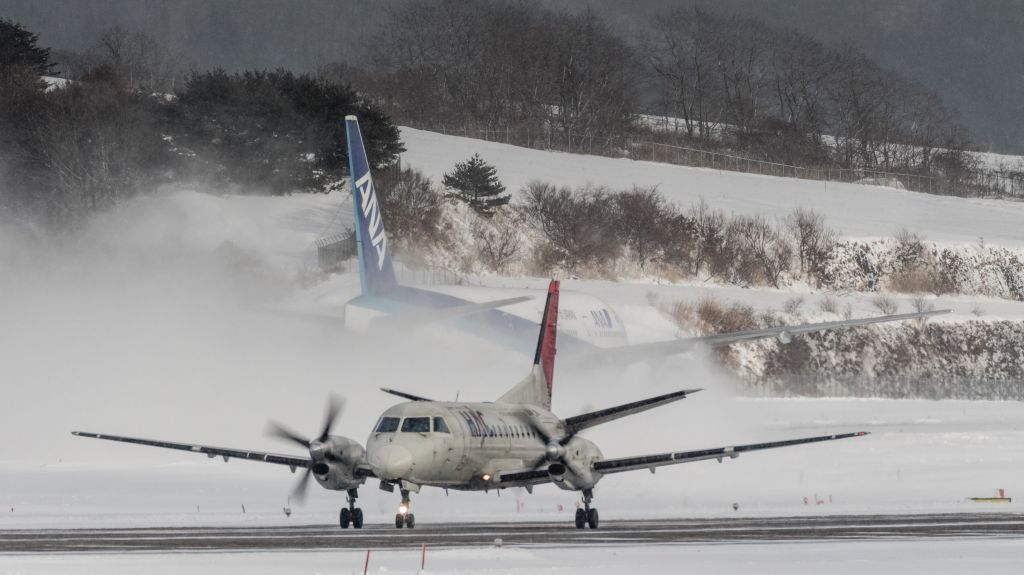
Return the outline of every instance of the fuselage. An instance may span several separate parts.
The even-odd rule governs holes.
[[[456,489],[473,490],[493,489],[501,473],[530,467],[541,461],[545,454],[546,443],[531,427],[524,415],[526,411],[551,434],[560,435],[565,431],[562,421],[551,412],[536,407],[494,403],[476,403],[419,401],[399,404],[384,412],[367,440],[369,462],[381,479]],[[566,446],[567,456],[583,468],[601,457],[600,451],[591,442],[575,436]]]
[[[417,288],[397,286],[386,294],[362,295],[349,301],[344,309],[346,326],[358,330],[369,330],[375,318],[419,310],[452,308],[499,297],[523,295],[524,290],[494,290],[487,288],[453,288],[458,295]],[[628,344],[625,327],[612,308],[597,298],[584,293],[562,292],[562,300],[558,311],[559,333],[559,352],[567,354],[624,346]],[[539,298],[497,309],[487,309],[447,320],[461,329],[504,344],[516,350],[530,352],[536,336],[537,320],[543,310],[543,299]]]

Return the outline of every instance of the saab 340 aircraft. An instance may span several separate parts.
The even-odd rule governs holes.
[[[866,431],[697,450],[612,458],[606,458],[596,444],[578,435],[586,429],[680,400],[700,390],[687,389],[563,419],[551,412],[551,395],[555,363],[558,308],[558,281],[550,282],[532,368],[528,376],[492,402],[444,402],[389,389],[382,390],[409,400],[385,410],[367,439],[365,448],[353,439],[330,434],[343,404],[332,397],[320,434],[313,440],[273,423],[270,432],[308,449],[308,457],[74,431],[73,435],[202,453],[210,457],[241,458],[307,469],[295,492],[301,499],[311,474],[325,489],[348,491],[348,506],[340,509],[340,527],[363,527],[363,511],[355,505],[359,488],[369,478],[379,479],[381,489],[392,493],[397,486],[402,497],[394,526],[413,528],[416,520],[410,509],[410,494],[425,486],[472,491],[525,487],[530,493],[537,484],[552,483],[562,489],[581,492],[584,506],[576,511],[575,526],[597,528],[599,524],[598,510],[591,506],[595,486],[604,475],[712,459],[720,461],[753,451],[864,436]]]
[[[349,504],[340,510],[340,527],[363,527],[363,512],[355,506],[359,488],[370,478],[376,478],[384,491],[400,490],[401,504],[395,518],[396,527],[414,527],[415,517],[410,510],[410,495],[425,486],[472,491],[525,487],[530,492],[535,485],[552,483],[562,489],[581,492],[584,506],[576,512],[575,527],[598,528],[598,510],[591,506],[594,487],[604,475],[711,459],[723,460],[753,451],[862,436],[866,431],[706,449],[606,459],[597,445],[577,434],[586,429],[686,398],[700,389],[688,389],[563,419],[550,412],[559,312],[559,283],[552,280],[547,293],[531,373],[492,403],[444,402],[389,389],[382,390],[408,400],[385,411],[368,437],[365,448],[353,439],[330,434],[343,405],[332,397],[320,433],[313,440],[272,423],[271,432],[308,450],[308,457],[74,431],[74,435],[201,453],[214,457],[247,459],[306,469],[295,493],[301,499],[311,475],[326,489],[347,491]],[[361,215],[357,236],[364,289],[365,307],[393,311],[398,293],[404,302],[432,302],[426,306],[482,316],[497,328],[528,321],[497,310],[503,302],[476,304],[397,284],[387,252],[387,243],[356,119],[350,116],[347,121],[354,200]],[[787,342],[792,334],[921,317],[949,311],[938,311],[772,328],[603,350],[602,354],[617,360],[635,353],[675,354],[698,345],[714,346],[773,336]],[[387,285],[381,293],[369,287]]]

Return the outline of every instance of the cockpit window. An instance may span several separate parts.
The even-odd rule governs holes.
[[[400,418],[394,417],[383,417],[380,421],[376,429],[376,433],[388,433],[397,431]]]
[[[433,422],[434,428],[434,432],[451,433],[445,421],[442,417],[434,417]]]
[[[401,427],[401,432],[419,432],[426,433],[430,431],[430,417],[411,417],[404,420]]]

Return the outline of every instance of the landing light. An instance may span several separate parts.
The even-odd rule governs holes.
[[[408,507],[405,505],[400,505],[399,509],[399,513],[404,515],[405,514],[408,512]]]
[[[491,477],[489,474],[483,474],[482,476],[482,480],[485,481],[490,481]]]

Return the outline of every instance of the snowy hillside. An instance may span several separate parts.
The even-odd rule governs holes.
[[[578,186],[589,182],[618,189],[654,185],[669,198],[685,207],[703,198],[714,207],[729,213],[783,217],[798,207],[811,208],[823,214],[828,222],[848,237],[869,238],[889,236],[902,227],[924,234],[929,240],[953,243],[977,243],[981,237],[985,242],[1008,247],[1024,247],[1024,202],[943,197],[871,186],[818,182],[594,156],[542,151],[412,129],[403,127],[402,134],[407,150],[402,156],[402,163],[422,170],[437,182],[457,163],[477,153],[495,166],[506,187],[514,193],[530,180],[539,179],[559,185]]]

